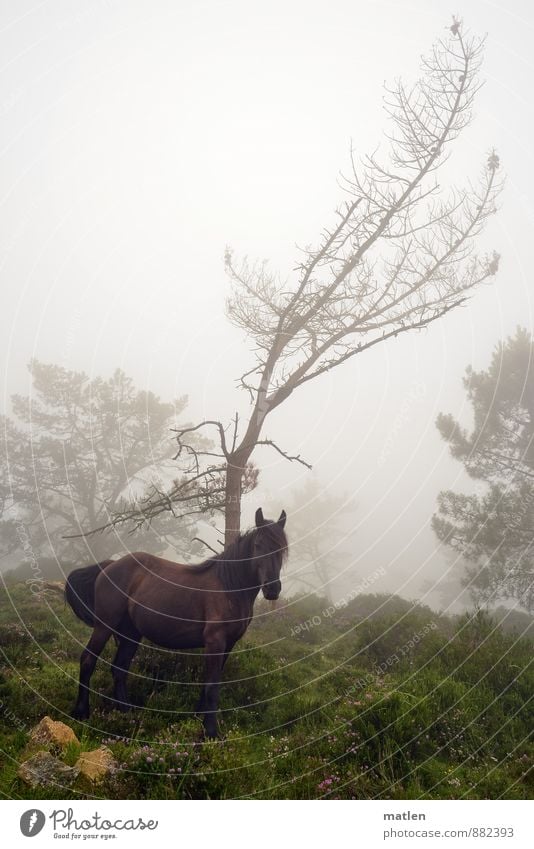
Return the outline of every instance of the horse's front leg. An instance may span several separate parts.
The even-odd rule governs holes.
[[[217,714],[219,700],[220,682],[223,668],[229,652],[226,639],[218,635],[214,635],[206,638],[205,645],[205,682],[199,705],[204,715],[203,721],[206,737],[215,739],[218,735]]]
[[[195,706],[195,714],[202,715],[204,714],[206,707],[206,687],[204,683],[201,689],[201,693],[199,698]],[[227,649],[224,653],[222,662],[221,675],[224,668],[225,663],[228,658],[231,649]]]

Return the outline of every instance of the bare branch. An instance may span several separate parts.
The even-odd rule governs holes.
[[[221,549],[218,551],[215,549],[208,543],[206,541],[199,537],[195,536],[192,541],[197,541],[201,543],[202,544],[216,555],[220,554]]]
[[[273,440],[266,439],[256,441],[256,445],[260,445],[267,446],[274,448],[280,455],[291,462],[297,462],[303,465],[310,470],[312,469],[312,465],[303,460],[300,455],[296,455],[292,456],[281,449]]]
[[[217,420],[206,420],[196,425],[183,428],[175,428],[170,429],[177,434],[177,440],[179,447],[178,451],[174,458],[174,459],[178,459],[184,449],[189,451],[193,450],[191,445],[188,443],[184,443],[183,438],[186,434],[192,433],[197,431],[201,428],[211,425],[217,428],[219,435],[221,448],[224,456],[227,457],[227,448],[224,428],[221,422]],[[199,450],[195,450],[197,454],[206,453]]]

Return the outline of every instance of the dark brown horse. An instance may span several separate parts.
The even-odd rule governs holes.
[[[175,563],[146,553],[129,554],[116,561],[107,561],[72,571],[66,582],[66,600],[80,619],[93,627],[93,633],[81,656],[79,690],[73,716],[78,719],[89,718],[90,680],[98,658],[111,636],[115,636],[118,646],[112,665],[115,703],[118,709],[129,710],[126,682],[129,667],[143,636],[160,646],[172,649],[205,648],[205,682],[196,711],[203,714],[205,731],[208,737],[216,737],[220,679],[225,662],[235,643],[243,636],[252,618],[254,602],[261,588],[266,599],[276,600],[281,592],[280,571],[287,549],[287,540],[284,530],[286,515],[284,510],[277,521],[263,519],[262,509],[256,511],[256,527],[238,538],[219,555],[195,566]]]

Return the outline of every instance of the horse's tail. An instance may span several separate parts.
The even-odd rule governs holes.
[[[95,586],[96,580],[101,571],[114,561],[106,560],[99,563],[85,567],[79,568],[74,570],[68,575],[65,586],[65,599],[77,617],[85,623],[92,627],[94,626]]]

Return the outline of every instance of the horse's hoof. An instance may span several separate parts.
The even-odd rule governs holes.
[[[134,709],[134,705],[124,702],[120,702],[118,701],[113,703],[113,709],[123,713],[127,713],[132,711]]]
[[[213,740],[218,739],[220,738],[220,734],[217,728],[213,728],[205,727],[204,730],[204,735],[206,739]]]
[[[90,713],[89,708],[81,708],[75,707],[71,713],[71,716],[76,720],[80,721],[89,719]]]

